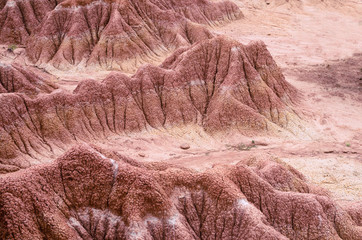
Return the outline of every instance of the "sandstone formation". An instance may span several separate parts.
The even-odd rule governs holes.
[[[158,59],[178,47],[189,45],[198,41],[210,38],[212,34],[202,25],[213,25],[241,18],[242,14],[236,5],[228,1],[216,2],[205,0],[172,1],[168,0],[130,0],[74,1],[68,0],[60,3],[44,17],[40,21],[36,30],[30,30],[27,42],[27,55],[32,62],[38,65],[48,63],[55,67],[63,70],[75,67],[99,67],[105,69],[120,69],[124,71],[132,71],[142,63],[151,59]]]
[[[145,65],[132,78],[119,73],[110,74],[102,83],[92,80],[83,80],[72,93],[61,91],[31,99],[19,94],[0,94],[0,141],[4,147],[0,148],[0,157],[4,169],[11,165],[23,168],[30,166],[26,158],[38,159],[58,155],[74,142],[97,140],[112,135],[152,129],[168,129],[190,125],[199,125],[211,134],[216,132],[234,130],[242,133],[249,130],[258,131],[271,131],[279,126],[295,132],[299,130],[299,119],[291,107],[297,91],[286,82],[281,72],[263,43],[255,42],[245,46],[235,41],[220,36],[189,47],[179,49],[160,66]]]
[[[77,146],[52,163],[27,169],[0,177],[0,239],[7,239],[212,239],[362,239],[362,230],[346,211],[317,189],[306,184],[303,176],[291,167],[269,160],[244,160],[233,166],[217,166],[205,172],[200,173],[166,164],[141,164],[115,153],[103,154],[88,146]],[[361,207],[354,210],[360,211]]]

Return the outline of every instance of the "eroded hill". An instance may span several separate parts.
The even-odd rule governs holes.
[[[87,145],[74,148],[51,164],[31,168],[26,171],[8,175],[0,180],[0,212],[2,219],[0,226],[0,237],[7,239],[130,239],[310,239],[316,238],[327,239],[360,239],[362,235],[361,228],[349,214],[321,192],[305,183],[304,177],[291,167],[269,160],[251,160],[247,162],[241,162],[235,166],[218,166],[202,173],[166,164],[142,164],[112,152],[108,157]]]
[[[336,97],[327,91],[333,86],[339,95],[343,88],[354,94],[352,101],[358,100],[358,57],[339,64],[321,65],[308,72],[308,66],[297,68],[298,59],[311,60],[310,53],[320,54],[313,44],[322,36],[333,36],[334,32],[325,32],[322,27],[337,23],[335,12],[328,12],[325,23],[317,28],[299,28],[300,18],[315,25],[314,16],[334,8],[344,12],[352,2],[308,0],[243,1],[173,0],[74,0],[70,1],[6,0],[0,2],[0,55],[0,239],[303,239],[362,239],[362,207],[357,190],[348,202],[341,202],[334,194],[315,185],[314,175],[323,175],[331,179],[322,186],[338,181],[345,196],[349,190],[358,189],[359,164],[358,129],[344,134],[347,140],[350,133],[354,141],[338,142],[330,116],[337,113],[340,101],[330,100],[323,105],[315,99]],[[268,49],[276,50],[277,60],[286,53],[296,65],[292,71],[279,68]],[[243,40],[245,27],[258,36],[267,41],[254,41],[244,45],[237,41]],[[320,114],[324,137],[314,138],[316,127],[311,124]],[[327,154],[349,157],[344,163],[327,160]],[[289,42],[298,38],[296,33],[310,36],[297,43],[304,52]],[[341,106],[351,112],[357,109],[348,98]],[[305,178],[300,172],[283,162],[288,160],[308,174]],[[291,72],[297,72],[301,80],[293,82],[298,88],[291,85]],[[281,33],[283,41],[269,42],[274,33]],[[346,115],[338,121],[359,126]],[[222,36],[224,26],[233,38]],[[347,182],[339,175],[353,175]],[[332,168],[340,173],[336,177],[330,174]],[[327,90],[320,91],[320,81]],[[345,69],[354,70],[345,75]],[[287,81],[282,72],[289,74]],[[282,66],[290,64],[288,59]]]
[[[182,48],[177,51],[158,67],[150,65],[142,67],[132,78],[122,74],[111,74],[100,83],[93,80],[86,80],[80,83],[73,93],[59,91],[33,99],[24,95],[12,93],[0,95],[2,117],[1,122],[1,140],[4,144],[0,152],[3,163],[25,168],[29,163],[23,159],[32,158],[38,159],[63,150],[73,143],[79,141],[88,141],[105,138],[110,135],[137,132],[149,129],[170,128],[191,125],[199,125],[211,134],[215,132],[236,130],[242,132],[247,130],[266,131],[275,131],[279,126],[296,133],[301,130],[299,124],[300,119],[293,110],[292,103],[297,97],[297,91],[286,82],[280,70],[263,44],[259,41],[246,46],[221,36],[213,39],[204,41],[191,47]]]

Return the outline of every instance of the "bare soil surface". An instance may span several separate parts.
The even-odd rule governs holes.
[[[278,157],[303,173],[311,182],[330,190],[333,196],[341,200],[360,200],[362,196],[362,96],[361,92],[362,84],[362,32],[361,3],[353,1],[340,5],[320,5],[308,0],[303,6],[290,4],[252,5],[250,1],[234,1],[244,13],[244,18],[225,25],[209,28],[213,33],[226,35],[245,44],[255,40],[264,41],[275,60],[282,69],[287,81],[297,88],[302,94],[296,108],[306,122],[306,128],[303,137],[282,132],[279,136],[256,136],[253,132],[246,136],[209,136],[200,129],[193,126],[165,131],[144,132],[130,136],[118,136],[95,142],[105,148],[123,152],[138,160],[147,162],[160,161],[172,163],[202,171],[216,164],[234,164],[241,158],[261,154]],[[87,79],[102,80],[111,71],[94,71],[90,69],[85,72],[74,70],[66,72],[54,70],[50,73],[44,68],[32,67],[34,72],[58,84],[62,89],[73,91],[80,80]],[[8,53],[6,45],[1,45],[1,59],[3,63],[27,64],[23,47],[19,46],[13,53]],[[184,143],[190,144],[190,149],[184,150],[179,147]],[[51,160],[45,158],[44,163]]]
[[[20,36],[19,45],[0,45],[0,239],[164,239],[362,239],[362,2],[354,0],[311,0],[151,1],[64,1],[59,5],[42,0],[10,1],[0,6],[0,42],[6,43],[15,37]],[[99,26],[91,26],[89,20],[102,21],[106,19],[102,34],[93,46],[84,44]],[[58,20],[62,13],[71,17],[71,27],[65,32]],[[48,7],[34,19],[34,2]],[[47,24],[39,24],[41,32],[33,27],[45,16]],[[54,33],[65,35],[54,45]],[[12,25],[25,24],[14,31]],[[158,25],[148,29],[146,22]],[[98,10],[105,14],[101,18]]]
[[[362,3],[348,1],[336,8],[329,6],[315,5],[310,1],[304,6],[294,11],[290,11],[290,6],[282,6],[278,8],[260,9],[249,7],[248,11],[243,10],[246,20],[234,22],[228,25],[215,30],[215,32],[228,35],[244,43],[255,40],[263,40],[277,62],[283,69],[287,80],[304,94],[298,107],[310,124],[309,133],[312,139],[306,140],[273,142],[272,150],[267,147],[262,151],[272,152],[306,175],[311,181],[332,191],[333,195],[340,199],[357,200],[362,198],[362,182],[361,178],[362,162],[362,61],[361,53],[362,45],[362,19],[360,14]]]
[[[152,134],[148,136],[144,134],[139,138],[128,138],[120,142],[116,139],[114,145],[119,144],[128,148],[131,156],[141,161],[163,161],[203,171],[215,164],[236,164],[239,159],[257,155],[277,156],[304,174],[310,182],[328,189],[337,200],[353,201],[362,199],[362,84],[362,56],[360,52],[362,48],[362,19],[357,13],[361,8],[361,4],[350,1],[351,7],[347,5],[335,8],[310,4],[291,12],[290,8],[281,6],[276,8],[260,9],[249,7],[248,9],[242,8],[245,18],[217,28],[211,28],[214,33],[227,35],[245,44],[255,40],[263,40],[278,64],[282,68],[287,80],[301,92],[302,96],[297,107],[303,118],[308,121],[305,138],[287,135],[283,137],[267,136],[255,136],[252,132],[249,137],[234,136],[212,137],[208,136],[201,130],[181,129],[176,132]],[[191,147],[187,150],[182,150],[179,146],[186,141]],[[240,146],[253,145],[252,141],[263,143],[249,149]],[[241,2],[233,1],[241,6]]]

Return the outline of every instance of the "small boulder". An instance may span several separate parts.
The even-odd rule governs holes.
[[[190,148],[190,145],[186,143],[184,143],[180,145],[180,148],[184,150],[186,150]]]

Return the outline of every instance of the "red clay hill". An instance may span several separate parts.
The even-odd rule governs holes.
[[[202,173],[162,163],[142,164],[115,153],[104,153],[89,146],[82,145],[73,148],[52,163],[34,167],[0,177],[0,239],[168,239],[279,239],[345,239],[358,240],[362,238],[362,227],[357,225],[358,219],[353,219],[348,213],[321,191],[305,183],[304,177],[291,167],[269,160],[254,159],[241,161],[234,166],[216,166]],[[361,213],[362,208],[356,205],[350,212]]]
[[[135,70],[143,61],[157,59],[178,47],[189,45],[198,41],[210,38],[212,34],[202,25],[215,25],[240,18],[242,14],[238,7],[233,3],[226,1],[217,2],[206,0],[186,0],[182,1],[162,0],[118,0],[92,1],[78,0],[57,2],[57,6],[51,1],[34,0],[16,1],[9,0],[2,8],[0,15],[0,42],[17,43],[25,44],[29,59],[38,65],[48,63],[55,67],[63,70],[78,66],[83,66],[99,67],[105,69],[120,69],[126,71]]]
[[[200,153],[209,158],[207,170],[185,164],[188,168],[165,163],[161,157],[168,155],[168,161],[187,159],[168,151],[152,158],[162,162],[150,162],[147,155],[143,154],[144,162],[128,158],[133,135],[146,140],[150,136],[166,141],[163,134],[184,131],[190,134],[206,133],[210,139],[222,133],[242,138],[242,134],[272,134],[283,129],[296,134],[303,131],[301,121],[294,108],[300,94],[288,83],[263,42],[255,42],[245,45],[222,36],[213,36],[206,26],[216,25],[242,17],[240,10],[233,2],[214,0],[101,0],[95,1],[19,0],[1,0],[0,5],[0,43],[25,45],[27,58],[22,54],[15,54],[0,64],[0,239],[164,239],[200,240],[209,239],[339,239],[362,240],[362,202],[349,202],[340,206],[326,191],[308,183],[307,179],[295,169],[265,153],[260,159],[246,154],[228,155],[229,149],[224,148],[217,154],[207,151]],[[114,71],[101,81],[89,79],[81,80],[73,92],[63,89],[66,79],[59,78],[60,88],[52,83],[52,76],[45,67],[53,66],[59,69],[75,69],[81,71],[104,69],[133,70],[145,61],[155,62],[165,58],[161,65],[142,65],[133,76]],[[176,147],[179,151],[202,160],[196,150]],[[273,3],[297,3],[301,1],[277,0]],[[74,71],[63,72],[57,71],[70,76]],[[212,161],[227,165],[211,165]],[[191,133],[190,129],[204,130]],[[31,62],[37,66],[24,66]],[[16,46],[9,46],[10,53]]]
[[[22,66],[18,64],[6,64],[0,63],[0,93],[15,93],[13,92],[24,93],[30,97],[34,97],[40,93],[50,93],[54,90],[58,88],[54,83],[42,77],[35,73],[30,69]]]
[[[57,6],[62,0],[27,0],[23,1],[9,0],[0,0],[0,43],[17,44],[25,44],[30,35],[34,33],[37,27],[42,23],[43,19],[45,19],[47,14]]]
[[[62,151],[74,142],[101,139],[111,135],[138,132],[149,129],[167,129],[191,125],[200,126],[211,134],[222,131],[270,131],[282,127],[294,132],[300,130],[298,126],[299,119],[292,109],[292,102],[296,97],[296,90],[286,82],[280,70],[262,42],[255,42],[245,46],[235,41],[222,37],[217,37],[192,46],[179,49],[159,67],[147,65],[139,69],[137,73],[131,77],[118,73],[111,74],[102,82],[87,80],[81,82],[73,93],[58,91],[32,99],[18,93],[0,94],[0,139],[4,147],[0,148],[0,157],[5,165],[14,165],[21,168],[30,165],[24,159],[30,157],[36,159]]]

